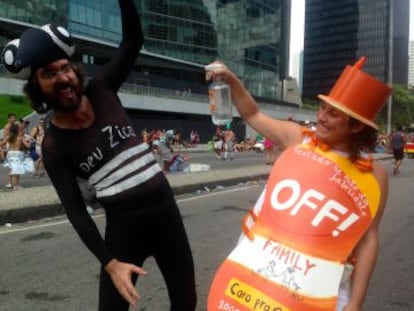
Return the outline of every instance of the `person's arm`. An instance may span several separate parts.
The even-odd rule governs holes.
[[[29,143],[25,137],[19,137],[20,143],[21,148],[22,146],[22,144],[25,148],[29,148],[30,146],[30,141]]]
[[[5,135],[3,139],[0,140],[0,146],[3,146],[7,144],[9,139],[9,136]]]
[[[380,185],[381,197],[378,211],[371,225],[367,231],[354,249],[353,254],[356,260],[353,273],[352,281],[350,302],[345,306],[344,311],[360,311],[363,309],[363,305],[368,289],[369,283],[377,261],[379,240],[378,233],[380,222],[385,208],[388,195],[388,175],[384,167],[377,163],[374,163],[374,173]]]
[[[119,0],[122,26],[122,39],[118,49],[116,51],[109,62],[102,67],[96,78],[105,82],[112,90],[117,91],[121,85],[125,80],[130,72],[135,62],[139,52],[143,44],[144,38],[138,13],[133,0]]]
[[[4,126],[3,131],[3,135],[4,137],[9,136],[10,132],[10,126],[12,126],[8,123]]]
[[[33,127],[30,132],[30,136],[35,140],[37,135],[37,130],[38,132],[37,126],[35,127]]]
[[[91,218],[87,211],[85,203],[75,175],[69,167],[68,168],[63,157],[56,153],[43,149],[42,152],[44,166],[64,208],[68,218],[75,230],[83,242],[87,247],[98,259],[102,265],[106,265],[114,257],[105,244],[94,222]]]
[[[98,258],[105,270],[110,276],[114,284],[120,293],[128,303],[135,307],[139,296],[131,280],[132,274],[146,274],[142,268],[129,263],[121,262],[116,259],[104,242],[96,225],[87,211],[76,177],[71,168],[67,167],[65,159],[56,152],[48,151],[43,148],[42,150],[44,165],[47,172],[53,184],[65,210],[68,218],[78,235],[89,250]],[[50,147],[50,142],[45,143]],[[57,148],[51,148],[53,151]]]
[[[224,66],[211,72],[211,78],[218,77],[225,80],[230,85],[233,102],[240,115],[251,127],[264,136],[275,142],[284,149],[289,146],[296,144],[302,141],[303,136],[301,126],[294,122],[278,120],[274,119],[260,111],[256,102],[251,95],[246,89],[240,79],[223,64],[219,62],[215,62]]]

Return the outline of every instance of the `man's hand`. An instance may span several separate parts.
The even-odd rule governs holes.
[[[135,307],[140,297],[131,280],[133,274],[145,275],[146,273],[143,269],[135,265],[118,261],[117,259],[112,259],[105,267],[106,272],[110,275],[112,281],[119,292],[126,301],[133,307]]]

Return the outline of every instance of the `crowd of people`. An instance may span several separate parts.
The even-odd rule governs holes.
[[[45,120],[41,117],[37,125],[30,127],[30,121],[22,119],[17,120],[16,113],[9,113],[7,122],[3,128],[3,137],[0,141],[0,158],[3,164],[7,169],[7,182],[4,188],[12,190],[18,190],[22,188],[20,184],[20,175],[33,174],[34,177],[42,177],[46,175],[43,165],[41,146],[45,131]]]
[[[188,154],[182,152],[181,148],[191,148],[195,146],[199,143],[199,136],[196,131],[192,130],[190,136],[190,141],[182,140],[182,133],[179,128],[166,130],[164,129],[154,129],[149,131],[146,129],[141,130],[141,135],[142,141],[148,144],[153,153],[160,157],[162,169],[164,173],[169,173],[183,171],[184,169],[184,162],[188,160]]]
[[[264,154],[264,161],[266,165],[272,165],[275,161],[280,153],[280,149],[276,143],[265,137],[263,137],[258,133],[254,136],[247,135],[244,139],[238,139],[234,132],[230,126],[223,127],[217,126],[210,142],[216,158],[224,161],[228,159],[232,161],[235,157],[235,153],[250,151],[256,152]],[[141,133],[142,139],[149,144],[154,153],[159,154],[165,162],[164,170],[172,172],[183,170],[183,162],[189,158],[185,155],[180,155],[180,151],[174,152],[174,149],[191,148],[197,146],[200,141],[199,134],[192,129],[188,140],[182,140],[182,134],[180,130],[151,129],[153,130],[142,129]],[[402,131],[401,126],[397,125],[394,131],[389,135],[383,133],[379,133],[374,151],[380,153],[385,152],[393,154],[395,158],[395,163],[393,171],[394,175],[399,173],[402,160],[404,156],[404,143],[414,141],[414,135]],[[286,120],[294,122],[306,128],[314,130],[315,126],[315,122],[305,121],[298,121],[291,118]],[[405,137],[403,141],[396,138],[398,132]],[[171,165],[171,171],[168,167],[168,163],[174,163],[176,160],[180,165]],[[400,147],[396,146],[397,140],[400,141]]]
[[[236,144],[236,137],[234,131],[228,126],[224,129],[218,126],[212,138],[213,147],[215,154],[218,159],[225,160],[229,159],[232,161],[234,158],[234,152],[238,151],[235,146]]]

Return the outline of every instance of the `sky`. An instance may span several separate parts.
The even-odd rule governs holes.
[[[290,61],[289,74],[294,76],[292,64],[292,60],[294,59],[295,55],[299,53],[303,48],[304,23],[305,0],[291,0],[291,25],[290,32],[291,36],[290,41]],[[410,0],[410,1],[414,1],[414,0]]]
[[[303,47],[304,23],[305,0],[291,0],[291,27],[290,31],[291,35],[290,50],[290,62],[289,73],[292,77],[296,75],[293,71],[292,61],[296,55],[302,51]],[[410,0],[410,41],[414,40],[414,0]]]

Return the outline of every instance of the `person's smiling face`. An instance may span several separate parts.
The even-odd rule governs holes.
[[[349,139],[352,132],[350,124],[350,116],[349,116],[340,110],[324,102],[321,102],[319,110],[317,114],[316,137],[328,145],[335,150],[347,152],[348,148]]]
[[[79,107],[82,94],[82,86],[80,85],[80,81],[75,72],[71,63],[66,59],[60,59],[36,70],[36,77],[43,94],[44,100],[48,103],[55,109],[62,112],[71,112],[76,111]]]

